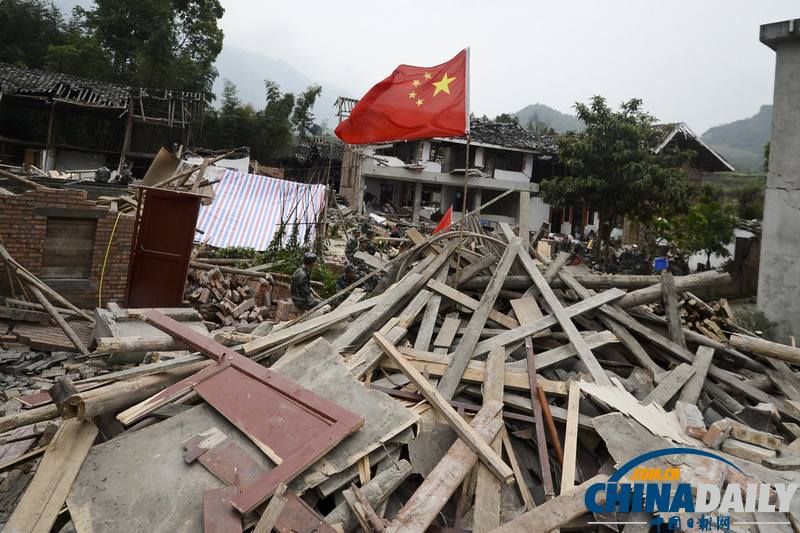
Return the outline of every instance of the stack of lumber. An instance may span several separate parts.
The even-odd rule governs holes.
[[[660,507],[636,514],[590,514],[583,500],[589,490],[639,454],[678,447],[699,449],[726,460],[677,454],[647,462],[647,466],[680,469],[680,479],[692,486],[800,482],[800,350],[741,332],[713,337],[681,320],[681,300],[688,318],[694,293],[711,294],[731,281],[728,273],[712,271],[678,277],[593,275],[568,266],[565,253],[548,261],[506,224],[489,233],[468,215],[463,226],[427,238],[409,234],[414,245],[374,272],[383,279],[370,294],[354,290],[368,281],[367,276],[293,320],[231,349],[155,310],[143,311],[139,317],[195,353],[76,381],[59,380],[50,391],[51,401],[0,419],[1,438],[15,439],[13,431],[33,431],[46,420],[61,420],[49,444],[37,445],[44,457],[8,520],[8,530],[49,530],[65,505],[76,531],[386,531],[608,531],[608,524],[625,531],[647,531],[673,514]],[[740,531],[765,531],[747,524],[798,524],[800,508],[795,506],[729,514]],[[219,276],[203,270],[203,287],[234,304],[232,284],[216,286]],[[734,318],[715,309],[714,315],[735,324]],[[323,312],[334,299],[342,304]]]
[[[206,321],[222,326],[258,324],[266,320],[271,314],[271,296],[273,283],[271,275],[222,266],[208,265],[209,269],[195,267],[190,269],[185,293],[188,300],[201,314]],[[194,265],[206,266],[200,262]]]

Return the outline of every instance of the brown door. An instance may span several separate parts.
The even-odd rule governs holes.
[[[131,308],[152,307],[179,307],[183,300],[183,295],[193,243],[201,196],[189,193],[153,188],[145,188],[144,205],[134,247],[134,254],[130,271],[126,305]]]

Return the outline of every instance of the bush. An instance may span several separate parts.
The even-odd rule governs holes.
[[[740,187],[735,190],[735,197],[737,205],[737,211],[740,218],[748,220],[757,219],[759,220],[763,219],[764,199],[764,185],[759,181],[753,180]]]

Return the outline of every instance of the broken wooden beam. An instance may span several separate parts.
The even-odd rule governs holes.
[[[608,476],[600,474],[560,496],[545,502],[534,509],[525,513],[495,529],[494,533],[516,533],[545,532],[554,530],[583,514],[588,512],[584,500],[586,493],[591,486],[599,483],[603,484],[607,481]],[[605,491],[598,491],[596,503],[600,504],[604,503]]]
[[[768,357],[773,357],[788,362],[796,364],[800,364],[800,348],[790,346],[755,337],[739,334],[735,334],[730,337],[730,342],[731,346]]]
[[[373,337],[385,353],[397,363],[405,374],[434,408],[446,418],[456,432],[471,450],[476,452],[484,464],[500,479],[508,483],[513,479],[513,472],[491,448],[448,403],[448,399],[442,396],[427,379],[425,379],[387,339],[379,333],[374,333]]]

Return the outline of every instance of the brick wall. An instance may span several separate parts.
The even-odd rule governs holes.
[[[98,217],[92,255],[91,273],[88,280],[43,280],[51,287],[75,305],[82,308],[92,308],[97,306],[102,266],[109,240],[118,214],[87,199],[86,191],[66,189],[37,189],[14,195],[0,195],[0,241],[14,258],[33,274],[38,275],[42,264],[43,250],[47,224],[47,215],[63,217]],[[134,220],[133,215],[122,215],[119,219],[110,249],[103,281],[102,293],[103,305],[112,300],[122,304],[125,296]],[[0,259],[0,296],[11,296],[8,277],[4,264]]]

